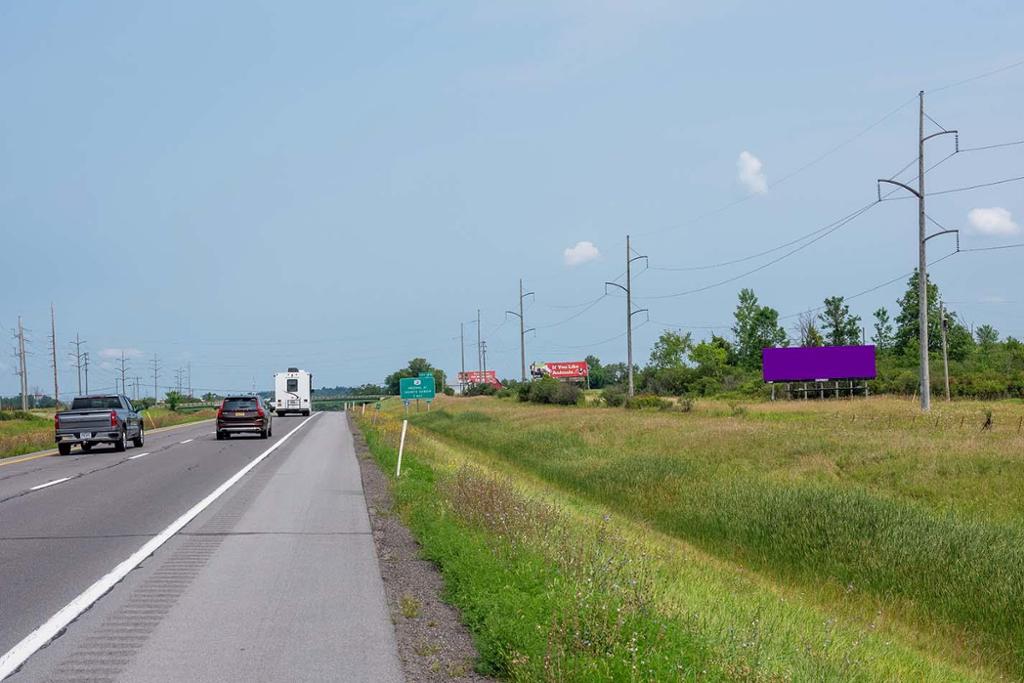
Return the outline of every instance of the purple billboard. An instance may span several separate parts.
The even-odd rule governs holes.
[[[876,365],[875,348],[872,344],[865,346],[766,348],[762,352],[764,382],[774,382],[871,379],[876,378]]]

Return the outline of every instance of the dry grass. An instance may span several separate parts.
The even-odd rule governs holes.
[[[696,544],[706,555],[766,582],[798,604],[856,622],[868,634],[881,630],[904,646],[971,667],[980,675],[993,668],[1016,678],[1024,667],[1021,612],[1024,521],[1024,434],[1018,431],[1024,409],[1022,402],[937,404],[931,416],[922,418],[911,401],[888,398],[848,401],[733,404],[701,400],[687,414],[587,408],[537,407],[484,398],[449,401],[446,411],[413,417],[413,425],[441,436],[445,443],[428,449],[446,467],[470,456],[522,482],[541,485],[615,510],[647,534],[664,532],[659,548],[676,539]],[[506,539],[513,537],[482,519],[471,521]],[[692,600],[695,583],[672,589]],[[993,429],[980,429],[988,411],[992,411]],[[544,519],[543,507],[531,513]]]

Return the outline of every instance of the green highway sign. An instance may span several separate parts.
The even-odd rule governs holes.
[[[414,400],[418,399],[431,400],[435,399],[435,381],[432,375],[410,378],[400,378],[400,396],[402,400]]]
[[[430,377],[434,377],[434,374],[431,372],[422,372],[418,374],[420,378]]]

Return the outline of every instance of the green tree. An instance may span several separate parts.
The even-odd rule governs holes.
[[[889,312],[885,307],[881,307],[874,312],[874,332],[873,341],[878,351],[887,352],[893,348],[894,340],[894,331]]]
[[[778,311],[769,307],[760,305],[756,296],[751,289],[745,288],[739,292],[739,302],[734,313],[735,323],[732,329],[736,339],[737,354],[740,364],[748,368],[755,369],[761,367],[763,348],[789,345],[786,332],[778,323]]]
[[[171,411],[176,411],[186,397],[181,393],[173,390],[167,392],[165,396],[165,402]]]
[[[898,300],[900,308],[896,321],[893,349],[900,354],[914,354],[918,348],[919,326],[919,317],[918,274],[916,270],[909,279],[905,295]],[[974,342],[969,330],[961,323],[955,312],[946,310],[948,322],[947,341],[950,359],[963,360],[973,348]],[[942,343],[938,285],[930,281],[927,286],[927,299],[926,304],[928,320],[929,351],[941,351]]]
[[[649,364],[656,369],[661,370],[684,367],[687,355],[693,347],[691,334],[668,330],[664,330],[651,351]]]
[[[815,316],[809,311],[800,314],[798,319],[797,328],[800,347],[819,347],[824,345],[824,340],[817,326]]]
[[[728,362],[728,349],[717,343],[713,341],[703,341],[698,344],[690,351],[689,358],[696,366],[698,374],[702,376],[719,378],[724,372]]]
[[[999,333],[995,328],[988,324],[983,324],[976,329],[975,333],[975,337],[979,346],[986,351],[991,350],[999,341]]]
[[[603,366],[605,377],[606,386],[622,384],[627,381],[628,371],[626,363],[620,362],[613,363]]]
[[[608,384],[608,376],[607,369],[601,365],[600,359],[593,355],[588,355],[585,360],[589,367],[589,384],[591,388],[596,389],[602,388]]]
[[[860,316],[850,315],[849,306],[845,304],[844,297],[835,296],[824,299],[824,311],[819,315],[826,342],[832,346],[856,345],[860,340]]]
[[[407,366],[392,373],[386,377],[385,382],[388,395],[398,395],[400,391],[400,380],[403,378],[416,377],[423,373],[429,372],[434,375],[436,388],[439,392],[444,385],[445,379],[445,374],[442,370],[434,368],[425,358],[415,358],[410,360]]]

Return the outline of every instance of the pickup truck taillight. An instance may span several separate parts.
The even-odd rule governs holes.
[[[60,418],[59,414],[55,414],[54,417],[54,426],[55,430],[59,429],[60,427]]]
[[[114,428],[118,427],[118,417],[116,411],[112,410],[110,413],[110,428]]]

